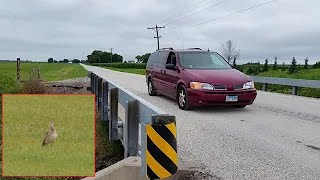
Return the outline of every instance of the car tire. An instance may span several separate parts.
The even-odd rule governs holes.
[[[239,108],[245,108],[247,106],[245,105],[235,105],[232,107]]]
[[[188,98],[187,91],[185,86],[181,86],[178,88],[177,95],[177,101],[179,108],[183,110],[187,110],[191,109],[190,105],[189,104]]]
[[[157,94],[157,93],[154,87],[153,83],[151,79],[149,79],[148,82],[148,94],[151,96],[156,96]]]

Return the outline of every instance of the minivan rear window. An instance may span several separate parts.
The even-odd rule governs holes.
[[[180,52],[178,53],[180,64],[181,66],[188,69],[230,69],[232,68],[218,53],[214,52]]]

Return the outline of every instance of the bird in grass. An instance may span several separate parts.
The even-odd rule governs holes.
[[[52,122],[51,121],[50,126],[48,130],[45,135],[43,142],[42,141],[42,146],[48,145],[50,142],[52,147],[54,141],[56,140],[57,136],[57,132],[54,126],[54,122]]]

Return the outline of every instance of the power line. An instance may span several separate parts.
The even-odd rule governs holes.
[[[209,8],[217,6],[225,2],[226,1],[228,0],[223,0],[219,2],[211,5],[211,6],[208,7],[199,11],[197,11],[189,15],[187,15],[181,18],[174,20],[170,22],[170,20],[166,25],[166,26],[173,23],[174,22],[181,20],[187,17],[187,16],[191,16],[199,13],[209,9]]]
[[[259,5],[252,6],[248,8],[244,9],[228,14],[224,16],[223,16],[213,19],[197,24],[190,26],[192,27],[208,23],[214,21],[230,16],[236,14],[244,12],[255,8],[269,4],[275,1],[278,1],[276,0],[272,0],[264,3],[257,4]]]
[[[279,0],[272,0],[267,2],[266,2],[255,5],[247,8],[243,9],[227,14],[223,16],[218,17],[207,21],[205,21],[201,23],[191,25],[183,27],[180,27],[183,28],[188,28],[197,26],[205,24],[210,22],[219,20],[235,14],[242,13],[246,11],[248,11],[255,8],[269,4],[273,2],[277,1]],[[166,33],[162,35],[167,35],[172,33],[170,32]],[[176,28],[176,29],[180,29],[181,28]]]
[[[157,25],[154,27],[148,27],[148,29],[151,29],[155,31],[157,36],[153,38],[156,38],[157,40],[158,49],[160,49],[159,40],[161,37],[160,35],[159,37],[159,33],[160,29],[165,28],[165,26],[160,27]]]
[[[194,7],[190,7],[178,12],[178,13],[173,14],[170,16],[161,21],[161,22],[165,22],[170,21],[170,20],[189,12],[202,6],[209,3],[210,2],[214,1],[212,0],[210,0],[207,2],[204,1],[208,1],[207,0],[203,0],[193,5],[192,6]],[[205,2],[204,4],[203,1],[204,2]],[[201,4],[202,2],[203,4]]]

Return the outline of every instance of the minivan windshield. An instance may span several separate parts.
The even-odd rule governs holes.
[[[231,69],[231,67],[218,53],[214,52],[179,52],[178,54],[180,63],[182,67],[189,69]]]

